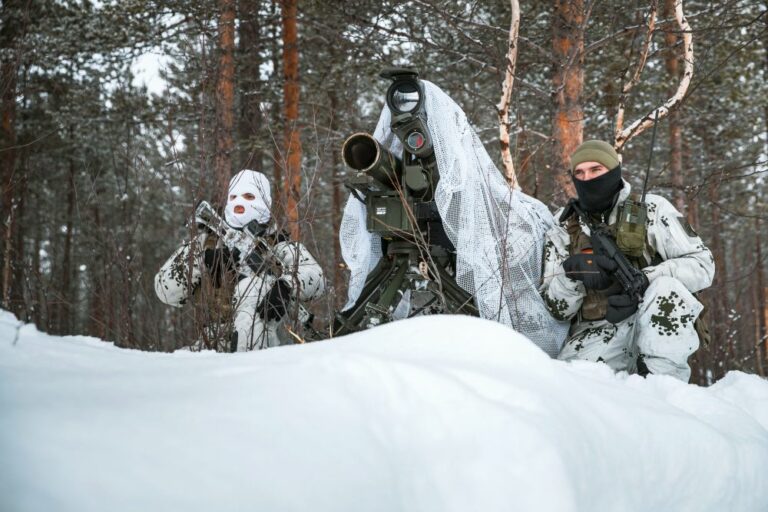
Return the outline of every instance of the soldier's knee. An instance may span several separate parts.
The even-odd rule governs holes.
[[[659,276],[652,281],[645,292],[644,298],[647,299],[652,298],[660,294],[667,294],[672,291],[679,293],[684,291],[684,295],[691,295],[690,292],[681,281],[673,277],[667,276]]]
[[[641,316],[655,315],[665,317],[671,315],[684,315],[684,320],[691,316],[694,321],[703,307],[693,294],[688,290],[682,282],[675,278],[666,276],[662,276],[655,279],[649,286],[644,295],[643,302],[639,312]]]

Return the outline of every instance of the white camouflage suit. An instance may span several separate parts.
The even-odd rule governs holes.
[[[572,322],[568,337],[557,359],[603,361],[615,370],[635,371],[639,355],[650,373],[670,375],[687,382],[691,371],[686,359],[699,348],[699,340],[693,324],[704,307],[692,294],[711,285],[715,269],[713,257],[698,235],[688,228],[681,214],[665,199],[659,196],[648,194],[645,199],[648,206],[647,229],[647,245],[655,251],[662,262],[642,269],[650,283],[636,313],[615,325],[605,320],[588,321],[580,319],[580,310],[586,293],[583,283],[566,277],[562,263],[569,255],[571,240],[563,222],[549,231],[545,242],[543,281],[541,291],[549,310],[555,318]],[[608,225],[615,225],[619,208],[630,195],[630,185],[625,181],[616,204],[608,218]],[[589,235],[588,227],[581,223],[581,231]],[[554,216],[558,220],[562,210]],[[647,260],[651,260],[654,255],[647,255]]]
[[[253,275],[246,277],[238,272],[231,298],[234,330],[237,334],[237,352],[272,347],[291,342],[278,336],[279,320],[264,321],[258,307],[279,279],[285,281],[290,288],[291,299],[303,302],[317,298],[325,292],[325,286],[322,268],[302,243],[281,239],[270,220],[269,209],[271,202],[268,183],[263,175],[254,171],[241,171],[232,179],[226,213],[227,223],[235,227],[242,227],[252,218],[272,224],[263,237],[274,242],[273,249],[279,268],[279,272],[273,272],[271,267],[263,266]],[[206,245],[212,245],[207,232],[201,231],[192,242],[186,242],[171,255],[155,276],[155,291],[160,300],[169,306],[180,307],[197,293],[208,271],[203,260]],[[243,204],[247,210],[252,206],[240,197],[244,191],[255,193],[254,182],[258,184],[257,212],[239,220],[232,210],[239,204]],[[190,250],[194,250],[191,276],[188,275]],[[215,247],[220,249],[224,246],[221,240],[215,238]],[[235,270],[245,264],[242,257]]]

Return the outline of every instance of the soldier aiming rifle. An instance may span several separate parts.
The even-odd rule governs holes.
[[[182,244],[158,271],[155,280],[155,291],[161,301],[171,306],[180,307],[193,297],[196,311],[204,318],[199,340],[190,348],[229,352],[259,349],[303,341],[303,337],[296,333],[303,327],[310,328],[311,317],[301,304],[320,296],[325,288],[322,270],[308,250],[299,242],[290,240],[287,235],[277,229],[271,214],[271,196],[269,182],[262,173],[245,169],[232,177],[223,219],[205,200],[196,209],[194,222],[197,236]]]

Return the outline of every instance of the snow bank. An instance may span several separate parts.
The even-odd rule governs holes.
[[[0,327],[0,511],[208,511],[466,511],[470,510],[595,511],[673,510],[768,511],[768,490],[762,473],[768,465],[768,381],[735,371],[709,389],[683,384],[671,378],[615,375],[604,365],[554,362],[524,337],[501,325],[467,317],[422,317],[326,342],[242,354],[186,353],[162,354],[123,350],[89,337],[50,337],[2,313]]]

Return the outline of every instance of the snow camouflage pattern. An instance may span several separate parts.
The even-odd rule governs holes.
[[[614,326],[605,320],[580,321],[579,314],[586,292],[582,283],[566,277],[561,263],[569,256],[570,238],[563,224],[555,227],[548,232],[544,250],[544,272],[541,292],[547,306],[555,319],[572,321],[569,337],[557,358],[564,360],[579,359],[604,362],[615,370],[635,371],[638,356],[652,373],[671,375],[685,381],[691,377],[687,359],[700,345],[693,323],[704,308],[692,294],[711,285],[715,269],[713,256],[694,231],[684,228],[687,224],[680,213],[664,198],[650,194],[645,198],[648,204],[647,245],[659,255],[661,263],[643,268],[650,283],[637,313]],[[608,219],[609,224],[615,224],[619,207],[630,195],[630,185],[625,181],[617,202]],[[651,262],[653,254],[646,254],[646,260]],[[588,227],[581,225],[582,231],[588,234]]]
[[[274,252],[278,259],[283,274],[278,277],[266,269],[250,277],[237,280],[230,298],[233,324],[237,337],[237,350],[242,351],[266,348],[291,343],[289,339],[279,336],[280,320],[264,322],[257,312],[257,307],[279,278],[291,286],[293,298],[301,302],[309,301],[322,295],[326,289],[322,269],[311,254],[300,242],[281,241],[274,244]],[[155,291],[161,301],[171,306],[180,307],[192,296],[197,295],[207,275],[202,257],[208,234],[201,233],[193,241],[182,244],[165,263],[155,276]],[[187,271],[191,247],[194,247],[192,272],[189,278]],[[216,239],[216,247],[221,247],[221,241]]]

